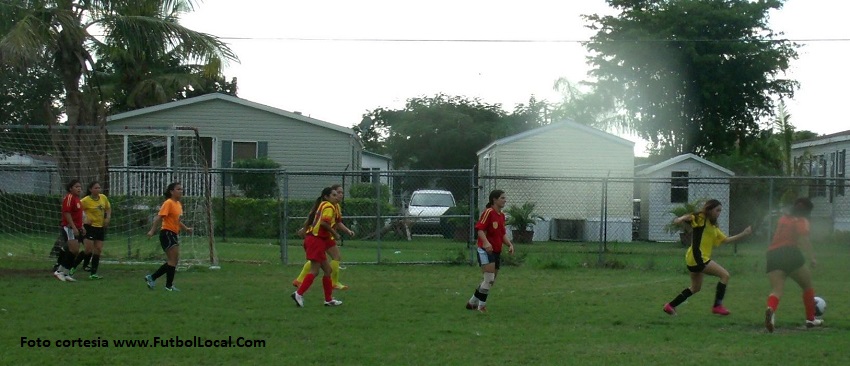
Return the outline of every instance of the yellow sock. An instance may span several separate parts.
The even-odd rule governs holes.
[[[331,277],[333,285],[336,286],[340,284],[339,280],[340,262],[336,260],[331,260],[331,269],[332,267]]]
[[[301,272],[300,273],[296,280],[296,281],[300,282],[304,282],[303,281],[306,276],[310,271],[311,267],[311,262],[308,260],[304,265]]]

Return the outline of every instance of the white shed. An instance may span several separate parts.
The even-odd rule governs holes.
[[[710,199],[718,199],[725,207],[729,207],[730,187],[730,177],[734,177],[734,172],[693,154],[683,154],[646,168],[636,173],[637,196],[640,200],[640,225],[638,235],[640,239],[655,241],[679,241],[677,234],[665,231],[664,227],[674,219],[674,215],[669,212],[675,207],[688,202],[704,201]],[[729,210],[723,210],[718,220],[720,229],[729,234]]]
[[[795,166],[800,167],[800,171],[795,173],[801,176],[820,179],[808,187],[808,196],[815,205],[812,215],[812,225],[819,229],[827,229],[843,231],[850,231],[850,194],[847,187],[850,183],[847,177],[846,172],[848,165],[846,154],[850,146],[850,130],[797,142],[792,145],[792,153]]]
[[[535,228],[535,240],[546,240],[555,239],[593,241],[601,239],[600,231],[601,207],[604,178],[612,178],[608,186],[607,229],[606,241],[631,241],[631,224],[633,193],[634,161],[634,142],[588,126],[565,120],[497,140],[478,151],[479,181],[482,185],[478,200],[483,206],[491,189],[505,190],[509,205],[521,205],[526,202],[535,202],[535,213],[545,218]]]

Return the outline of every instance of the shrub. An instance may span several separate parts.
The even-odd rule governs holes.
[[[247,198],[270,198],[276,196],[278,189],[276,174],[274,171],[249,171],[255,169],[262,169],[275,170],[280,168],[280,164],[268,158],[258,158],[256,159],[248,159],[235,161],[232,167],[246,170],[233,173],[233,183],[241,189]]]

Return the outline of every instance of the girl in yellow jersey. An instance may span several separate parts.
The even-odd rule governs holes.
[[[150,289],[155,288],[155,280],[163,275],[166,275],[166,285],[165,289],[168,291],[180,291],[172,285],[176,271],[176,266],[179,260],[179,246],[178,235],[181,229],[192,232],[192,228],[185,225],[181,222],[181,218],[183,211],[180,200],[183,194],[183,190],[182,185],[178,182],[169,184],[164,194],[166,198],[147,235],[152,238],[159,223],[162,222],[159,238],[163,250],[166,254],[167,260],[155,273],[145,276],[145,281]]]
[[[331,256],[330,264],[332,269],[331,277],[334,289],[339,290],[346,290],[350,287],[339,282],[341,254],[335,240],[334,244],[327,250],[327,254]],[[337,197],[339,202],[334,205],[336,212],[336,221],[335,230],[344,232],[351,237],[356,234],[343,223],[340,204],[344,196],[344,190],[341,184],[336,184],[329,187],[337,193]],[[310,271],[311,263],[308,259],[304,265],[300,274],[293,282],[294,287],[298,288],[306,276]],[[308,217],[303,228],[299,231],[299,235],[303,237],[311,225],[313,217]]]
[[[82,208],[85,214],[84,226],[85,230],[84,244],[86,253],[91,255],[90,279],[101,279],[102,277],[97,274],[100,257],[105,239],[105,230],[109,223],[111,216],[111,205],[106,195],[101,193],[103,187],[96,181],[89,184],[88,189],[88,195],[81,200]]]
[[[663,311],[671,315],[677,314],[675,308],[694,294],[700,291],[705,273],[719,278],[712,313],[722,315],[729,315],[729,311],[724,307],[722,303],[730,276],[728,271],[716,262],[711,260],[712,249],[722,244],[734,242],[750,234],[752,230],[749,226],[743,231],[737,235],[728,237],[717,227],[717,220],[722,210],[722,204],[717,200],[713,199],[706,202],[701,212],[693,214],[688,214],[675,218],[673,222],[678,225],[689,223],[693,230],[692,243],[688,249],[685,257],[687,267],[690,272],[691,286],[685,289],[670,302],[664,305]]]

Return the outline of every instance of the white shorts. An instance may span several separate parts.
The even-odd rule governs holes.
[[[66,241],[74,240],[78,240],[77,239],[74,235],[73,229],[69,226],[66,226],[62,227],[65,237]]]

